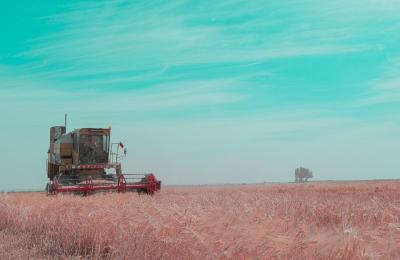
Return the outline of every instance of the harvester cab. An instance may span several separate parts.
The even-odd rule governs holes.
[[[152,194],[161,188],[161,184],[152,173],[146,174],[126,174],[122,172],[121,161],[122,156],[126,156],[127,151],[122,142],[116,143],[111,143],[110,139],[111,133],[111,127],[107,128],[82,128],[73,130],[72,132],[66,133],[66,123],[65,126],[55,126],[50,128],[50,146],[48,151],[47,168],[47,174],[49,181],[46,187],[48,194],[56,194],[62,192],[76,193],[85,195],[90,194],[96,191],[115,191],[119,192],[132,191],[143,192]]]

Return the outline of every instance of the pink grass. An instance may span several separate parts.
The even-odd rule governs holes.
[[[233,259],[396,259],[400,258],[400,182],[320,183],[275,185],[249,185],[206,187],[168,187],[153,196],[133,194],[100,194],[88,197],[64,196],[48,197],[42,193],[0,194],[0,259],[31,258],[77,258],[136,259]]]

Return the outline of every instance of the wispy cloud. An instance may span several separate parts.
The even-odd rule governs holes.
[[[372,80],[368,83],[366,91],[364,93],[364,97],[357,101],[354,105],[360,106],[377,105],[385,103],[391,103],[395,102],[400,103],[400,58],[391,58],[385,67],[383,72],[379,77]]]
[[[312,22],[318,23],[322,18],[313,17],[307,21],[307,27],[297,25],[296,16],[291,18],[291,14],[296,14],[296,6],[281,10],[275,15],[270,15],[280,9],[278,4],[268,5],[261,3],[232,2],[228,3],[204,3],[192,6],[171,2],[163,4],[148,4],[143,6],[138,4],[121,1],[73,5],[68,12],[43,19],[50,23],[62,23],[64,30],[35,39],[31,43],[31,48],[20,55],[45,62],[27,68],[33,71],[39,71],[43,65],[52,67],[53,76],[62,78],[114,71],[133,71],[146,69],[161,70],[166,67],[201,64],[249,63],[274,59],[310,55],[338,54],[368,50],[368,46],[356,43],[343,42],[343,38],[347,40],[354,31],[348,27],[339,28],[330,25],[309,27]],[[230,6],[234,6],[239,11],[232,13]],[[185,12],[189,7],[193,12]]]
[[[212,105],[238,104],[251,103],[263,94],[266,101],[274,92],[259,92],[261,88],[279,89],[283,85],[296,83],[276,82],[274,68],[262,63],[311,56],[330,56],[373,52],[386,46],[374,38],[368,42],[368,37],[382,31],[370,25],[369,18],[385,15],[385,21],[392,21],[395,16],[393,1],[377,2],[373,0],[362,6],[358,1],[341,1],[325,3],[303,0],[294,2],[290,5],[286,3],[266,3],[262,1],[247,2],[243,1],[188,3],[169,2],[165,3],[134,3],[127,1],[101,2],[88,2],[66,5],[63,12],[40,18],[45,23],[59,25],[60,29],[30,40],[27,50],[20,54],[20,58],[28,58],[29,62],[17,67],[18,80],[8,77],[3,85],[24,88],[26,95],[38,96],[45,95],[81,96],[89,100],[118,100],[123,106],[114,106],[113,110],[140,109],[164,110],[170,108],[185,108]],[[394,91],[375,91],[360,103],[374,103],[385,102],[397,97]],[[295,103],[296,95],[292,95],[283,100],[286,104]],[[373,84],[387,85],[387,74]],[[78,107],[87,111],[93,107],[86,102]],[[395,24],[387,23],[384,30],[397,28]],[[392,76],[392,84],[396,84],[396,77]],[[326,89],[316,90],[319,94]],[[265,107],[257,110],[265,111]],[[334,101],[330,106],[335,107]]]

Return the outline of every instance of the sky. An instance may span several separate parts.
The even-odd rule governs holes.
[[[47,181],[46,163],[50,126],[64,124],[64,114],[68,113],[68,130],[84,127],[112,127],[112,140],[124,142],[129,152],[123,162],[123,172],[128,173],[154,172],[165,184],[207,184],[293,181],[294,168],[301,166],[311,168],[316,180],[391,179],[400,178],[400,15],[400,4],[397,0],[333,1],[288,0],[278,1],[44,1],[2,1],[0,11],[0,122],[2,137],[0,153],[1,172],[0,190],[42,189]]]

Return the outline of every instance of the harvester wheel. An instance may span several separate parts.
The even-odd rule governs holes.
[[[48,196],[49,194],[50,196],[50,183],[47,183],[45,189],[45,190]]]
[[[46,185],[46,188],[45,188],[47,195],[54,195],[55,193],[55,191],[53,187],[52,183],[48,182]]]

